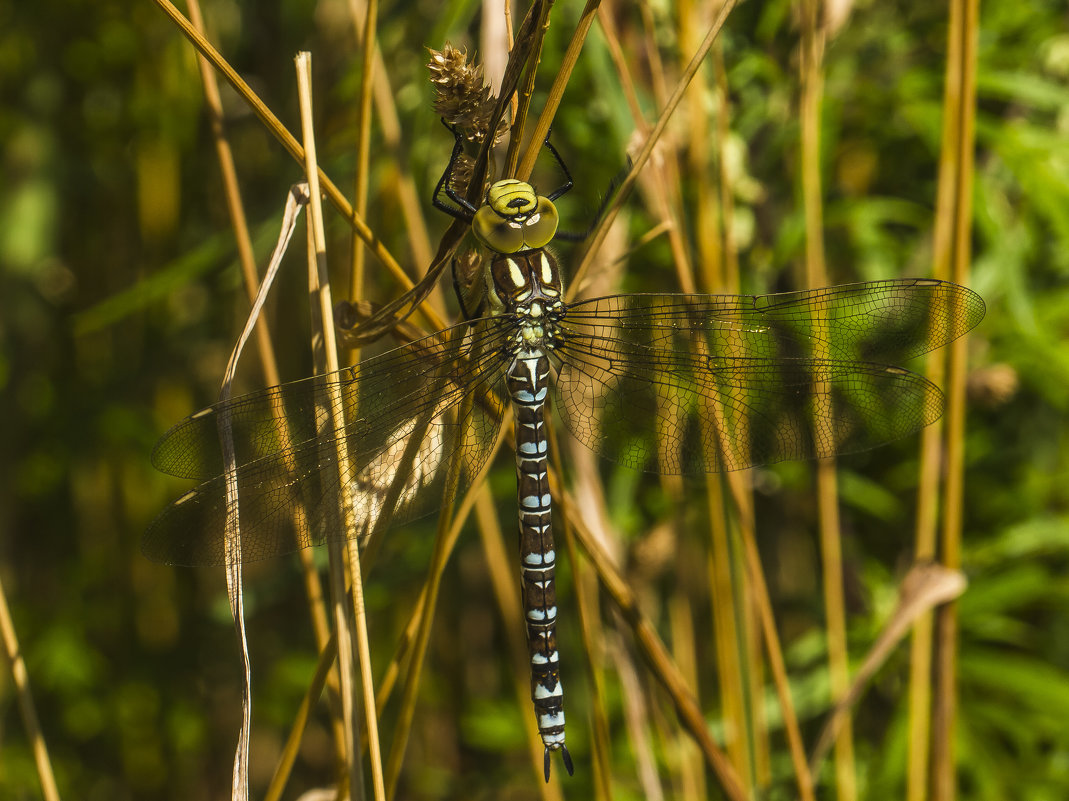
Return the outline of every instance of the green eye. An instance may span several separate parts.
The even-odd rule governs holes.
[[[556,232],[558,224],[558,215],[554,205],[548,198],[539,197],[536,212],[527,219],[523,228],[523,237],[526,248],[542,248],[552,240]]]
[[[505,254],[516,252],[525,248],[524,229],[521,225],[512,220],[500,216],[488,205],[480,208],[472,220],[472,230],[477,239],[492,251]]]

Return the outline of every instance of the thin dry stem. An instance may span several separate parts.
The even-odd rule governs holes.
[[[318,701],[330,675],[337,656],[337,639],[332,633],[320,653],[315,672],[295,715],[290,733],[284,745],[274,773],[264,796],[265,801],[277,801],[281,798],[298,755],[301,742],[313,707]]]
[[[719,217],[719,200],[711,181],[699,179],[693,205],[693,230],[697,248],[701,291],[720,291],[723,286],[723,241]],[[708,66],[698,73],[688,92],[689,113],[685,121],[689,123],[687,130],[686,167],[689,175],[706,177],[710,172],[710,165],[718,149],[723,149],[725,143],[716,143],[716,136],[727,131],[710,131],[710,120],[704,109],[704,98],[717,95],[717,84],[708,85],[705,79],[710,75]],[[704,5],[697,6],[692,2],[681,5],[679,37],[683,51],[688,52],[697,46],[696,32],[702,28],[701,14],[707,10]],[[717,113],[718,120],[726,120],[724,109]],[[721,48],[718,42],[713,48],[714,53]]]
[[[366,216],[369,172],[372,88],[375,64],[376,32],[378,0],[367,0],[361,33],[357,35],[363,45],[363,57],[361,79],[357,95],[357,108],[358,114],[353,205],[355,214],[362,218]],[[364,294],[365,251],[360,237],[354,234],[351,241],[351,255],[349,297],[352,301],[362,298]]]
[[[756,605],[766,652],[780,704],[785,730],[801,798],[805,801],[815,801],[813,782],[806,763],[803,743],[790,692],[789,681],[769,596],[755,539],[751,536],[742,539],[748,578]],[[736,472],[727,475],[734,500],[744,521],[740,528],[742,532],[753,531],[751,499]],[[751,516],[750,521],[746,520],[747,515]]]
[[[667,690],[683,724],[698,744],[707,762],[717,775],[722,789],[734,801],[742,801],[746,796],[738,776],[727,758],[710,736],[704,716],[668,654],[653,625],[642,612],[637,599],[609,556],[587,528],[570,493],[560,493],[560,483],[551,471],[551,486],[555,491],[563,514],[568,517],[579,542],[589,556],[602,584],[631,628],[637,644],[650,665],[653,674]]]
[[[224,195],[234,234],[246,292],[251,304],[255,299],[259,282],[259,278],[232,151],[223,121],[222,103],[215,75],[208,60],[202,55],[198,55],[198,65],[209,116],[213,139],[222,177]],[[266,321],[262,317],[257,320],[256,327],[259,354],[266,384],[272,386],[280,383],[277,365],[268,327]],[[188,0],[191,22],[198,31],[203,31],[204,25],[198,0]]]
[[[587,675],[592,701],[591,713],[593,730],[591,741],[593,760],[595,799],[599,801],[609,801],[613,798],[611,776],[611,759],[609,751],[611,736],[605,689],[604,672],[600,667],[598,656],[604,652],[600,627],[596,625],[600,617],[596,577],[588,571],[576,545],[576,539],[567,518],[562,517],[559,527],[568,553],[568,563],[571,569],[577,615],[583,648],[583,666]]]
[[[157,4],[178,27],[194,46],[227,80],[252,109],[268,129],[298,163],[303,166],[305,162],[304,148],[214,47],[203,37],[183,14],[168,0],[154,0]],[[405,290],[411,289],[414,285],[382,242],[376,237],[360,216],[355,213],[350,203],[320,167],[318,178],[322,190],[334,206],[349,222],[374,255]],[[436,328],[444,328],[444,324],[431,310],[425,310]]]
[[[648,160],[695,73],[696,73],[735,5],[735,0],[729,0],[720,11],[680,79],[673,94],[633,162],[632,169],[619,188],[616,198],[610,205],[597,229],[591,238],[588,249],[572,278],[572,287],[579,285],[593,263],[595,255],[607,235],[608,230],[634,185],[640,171]]]
[[[606,41],[610,57],[616,69],[616,74],[620,78],[622,90],[633,120],[639,130],[645,130],[645,122],[634,81],[626,58],[624,54],[614,22],[612,9],[605,6],[599,6],[598,21]]]
[[[976,70],[979,23],[979,3],[975,0],[966,0],[961,17],[961,26],[952,29],[960,39],[961,87],[959,103],[955,111],[961,118],[961,141],[958,158],[954,235],[955,239],[952,278],[957,283],[966,284],[971,258],[971,230],[974,163]],[[947,394],[947,450],[946,511],[942,533],[942,561],[947,568],[956,569],[960,566],[963,524],[964,468],[964,444],[966,388],[967,336],[953,341],[950,347]],[[954,747],[957,709],[957,689],[956,682],[958,609],[952,602],[939,610],[936,668],[937,703],[934,711],[933,742],[933,781],[935,801],[952,801],[956,791]]]
[[[803,199],[806,231],[806,284],[812,288],[824,286],[828,283],[824,246],[820,127],[823,98],[823,61],[825,34],[818,20],[819,6],[816,0],[802,0],[801,151]],[[836,704],[849,691],[849,669],[846,638],[846,624],[836,465],[835,458],[818,459],[816,474],[820,547],[823,567],[822,578],[826,620],[829,673],[832,701]],[[843,720],[835,745],[835,782],[837,798],[841,801],[853,801],[857,796],[851,721],[847,718]],[[833,436],[829,429],[832,411],[829,401],[816,410],[815,426],[823,438]],[[827,359],[819,342],[813,355],[817,359]],[[818,375],[815,386],[828,386]],[[830,392],[824,391],[816,397],[830,397]]]
[[[736,591],[733,578],[736,561],[732,558],[726,517],[728,507],[722,491],[722,480],[720,476],[710,476],[706,483],[706,494],[709,512],[711,548],[709,559],[710,592],[722,714],[727,750],[737,771],[747,780],[747,790],[751,792],[752,763],[753,759],[749,745],[744,700],[747,696],[744,686],[741,645],[743,641],[740,634],[735,611],[746,603],[746,593]],[[739,576],[745,576],[745,571],[740,571]]]
[[[233,156],[223,119],[223,110],[216,76],[209,63],[202,55],[198,55],[198,64],[223,183],[224,194],[237,245],[243,280],[251,304],[255,301],[260,282]],[[323,595],[322,582],[309,552],[301,551],[300,560],[317,648],[322,651],[331,637]],[[258,351],[266,385],[273,386],[280,382],[270,331],[264,318],[259,315],[256,322]],[[203,31],[204,27],[198,0],[189,0],[190,19],[197,30]],[[342,740],[342,722],[336,706],[331,705],[331,720],[336,738],[336,746],[340,748]],[[274,409],[281,441],[289,441],[288,422],[279,407]],[[303,505],[294,508],[294,523],[296,531],[308,530]],[[338,689],[338,680],[335,674],[330,681],[335,694]],[[291,459],[287,466],[292,471],[296,468]]]
[[[551,125],[584,42],[600,0],[587,0],[579,21],[563,57],[561,66],[548,93],[544,107],[532,133],[530,144],[515,173],[522,180],[526,180],[533,170],[536,159],[544,141],[549,133]]]
[[[59,794],[43,733],[41,729],[30,687],[28,673],[18,641],[2,581],[0,581],[0,635],[5,653],[10,663],[20,714],[33,751],[35,763],[41,784],[42,794],[46,801],[59,801]]]
[[[700,697],[700,677],[696,641],[695,625],[690,601],[681,583],[669,599],[668,608],[673,648],[673,657],[696,697]],[[680,782],[682,787],[681,798],[691,801],[698,801],[707,797],[707,791],[704,779],[704,770],[698,750],[690,740],[680,733],[675,738],[678,751]]]
[[[532,7],[531,14],[538,14],[538,21],[533,33],[530,53],[526,62],[525,79],[518,89],[514,98],[515,102],[513,108],[514,113],[511,129],[511,136],[505,160],[504,175],[515,176],[525,180],[530,173],[520,174],[516,169],[522,137],[533,94],[537,71],[553,5],[553,0],[540,0]],[[537,140],[540,146],[542,140]]]
[[[384,801],[385,795],[374,705],[374,691],[358,552],[356,547],[347,550],[344,544],[332,538],[329,548],[335,627],[338,637],[342,684],[350,788],[359,787],[359,767],[361,763],[355,739],[355,693],[345,688],[353,673],[345,600],[345,566],[348,558],[353,561],[350,579],[356,626],[355,641],[360,668],[370,755],[373,793],[377,801]],[[313,295],[318,302],[318,320],[324,345],[325,372],[336,372],[339,368],[333,322],[333,313],[326,259],[324,224],[318,184],[318,170],[312,117],[311,58],[309,53],[299,53],[296,59],[298,89],[310,200],[309,211],[312,251],[309,266],[310,284],[314,286]],[[344,407],[337,385],[328,385],[328,398],[333,432],[345,431]],[[337,438],[337,469],[343,485],[349,473],[348,453],[343,439]],[[351,507],[339,497],[347,538],[353,541],[357,529]]]
[[[401,146],[402,132],[393,89],[390,84],[390,76],[386,68],[381,49],[376,38],[373,45],[372,87],[378,123],[381,131],[386,160],[397,166],[398,173],[396,181],[389,183],[385,188],[394,190],[403,216],[413,263],[419,267],[429,264],[433,255],[424,210],[423,193],[417,189],[406,155]],[[363,47],[362,30],[356,22],[363,14],[360,10],[364,0],[350,0],[350,8],[355,27],[358,46]],[[433,308],[441,314],[444,307],[440,291],[429,296]]]

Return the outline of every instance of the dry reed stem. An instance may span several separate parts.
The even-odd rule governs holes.
[[[216,77],[208,61],[199,53],[197,59],[217,156],[223,181],[223,188],[238,250],[244,284],[250,303],[254,303],[259,285],[259,278],[232,151],[223,118],[223,110]],[[324,650],[331,637],[328,624],[321,580],[310,551],[302,550],[299,554],[314,635],[319,652]],[[259,316],[256,323],[258,351],[266,385],[275,387],[280,381],[270,331],[264,318]],[[343,739],[342,721],[336,705],[331,704],[331,721],[335,736],[335,746],[340,749]],[[203,32],[204,25],[198,0],[189,0],[190,20],[197,30]],[[280,407],[274,407],[281,441],[289,441],[288,424]],[[303,505],[294,508],[295,531],[308,530]],[[338,693],[338,680],[335,674],[330,681],[333,692]],[[340,759],[344,754],[339,750],[336,756]]]
[[[554,471],[550,473],[551,487],[557,491],[558,504],[574,528],[578,541],[589,556],[602,584],[631,628],[637,644],[647,660],[654,675],[666,689],[684,726],[691,734],[700,747],[707,762],[717,775],[723,790],[734,801],[742,801],[746,796],[738,776],[729,761],[712,739],[701,711],[666,650],[653,625],[643,613],[634,594],[596,538],[591,533],[578,513],[575,500],[569,492],[561,492],[561,485]]]
[[[32,749],[43,796],[47,801],[59,801],[59,795],[50,759],[30,688],[28,673],[18,641],[2,581],[0,581],[0,635],[5,653],[10,663],[19,711]]]
[[[290,732],[282,749],[279,760],[264,796],[264,801],[278,801],[284,791],[298,754],[302,738],[310,716],[312,706],[317,703],[332,671],[337,655],[337,638],[332,633],[319,655],[315,672],[295,715]]]
[[[956,34],[961,22],[955,18],[960,5],[951,2],[947,44],[947,56],[937,194],[933,229],[933,278],[949,279],[952,254],[957,162],[957,151],[960,145],[960,120],[952,108],[960,90],[960,41]],[[923,615],[914,623],[910,653],[908,707],[909,746],[907,756],[906,795],[907,801],[921,801],[928,796],[932,701],[933,621],[932,615]],[[944,417],[922,430],[921,439],[914,545],[914,559],[920,562],[935,559],[944,453]],[[947,350],[927,355],[925,377],[942,386],[946,368]]]
[[[943,123],[934,236],[933,276],[965,283],[969,256],[968,232],[971,218],[971,202],[975,43],[978,10],[974,4],[951,2],[947,39],[946,78],[943,103]],[[939,799],[953,799],[955,771],[950,740],[953,734],[956,646],[953,605],[941,610],[934,660],[932,653],[933,620],[926,614],[915,625],[910,664],[910,747],[907,778],[907,798],[916,801],[927,798],[930,785]],[[917,521],[916,554],[918,559],[935,558],[939,502],[939,476],[946,460],[946,485],[944,489],[943,564],[952,568],[957,565],[956,542],[960,542],[960,513],[963,430],[963,390],[966,338],[956,340],[945,355],[935,354],[928,357],[927,377],[940,383],[949,362],[948,409],[945,430],[941,421],[923,432]],[[933,707],[931,677],[933,662],[936,667],[936,693]]]
[[[356,94],[356,173],[353,179],[353,210],[361,217],[368,217],[368,186],[371,145],[371,90],[375,64],[375,34],[378,15],[378,0],[368,0],[363,17],[362,31],[357,25],[357,37],[362,43],[363,60],[360,72],[360,84]],[[365,266],[362,243],[355,232],[350,241],[350,275],[348,279],[348,296],[353,300],[363,297],[363,270]]]
[[[522,136],[534,91],[534,85],[545,37],[549,27],[549,17],[553,4],[553,0],[540,0],[531,7],[531,15],[538,18],[532,34],[529,53],[525,62],[525,78],[513,97],[513,118],[511,126],[511,134],[505,159],[503,175],[520,177],[525,180],[529,173],[522,175],[517,173],[516,166],[519,159],[519,150],[522,144]]]
[[[396,104],[394,89],[390,86],[390,78],[377,39],[373,43],[372,88],[378,125],[383,141],[382,159],[396,166],[398,170],[397,180],[387,186],[395,191],[404,222],[413,265],[421,266],[430,264],[433,254],[430,242],[426,219],[423,212],[424,194],[417,188],[406,157],[401,148],[402,131]],[[357,47],[364,47],[363,30],[355,23],[358,18],[365,15],[361,10],[364,0],[349,0],[350,12],[354,22]],[[444,305],[440,291],[429,296],[432,306],[439,314],[443,313]]]
[[[717,603],[732,605],[714,612],[721,683],[721,696],[726,722],[734,727],[735,737],[730,749],[737,766],[748,779],[762,783],[771,779],[771,749],[761,697],[761,658],[746,571],[730,546],[723,480],[720,476],[707,479]],[[719,216],[712,214],[709,224],[721,235],[717,237],[698,235],[705,291],[737,293],[741,284],[738,257],[732,232],[734,212],[733,196],[727,164],[727,147],[730,134],[730,101],[721,42],[712,47],[717,102],[716,163],[718,168]],[[748,501],[747,510],[736,510],[735,522],[743,539],[755,538],[751,492],[743,492],[738,496]],[[745,698],[751,699],[752,738],[747,737]],[[747,654],[754,669],[744,672],[741,665]],[[713,513],[714,504],[720,505],[719,513]],[[744,687],[744,676],[749,679],[750,687]]]
[[[619,36],[614,24],[611,8],[599,7],[598,21],[606,41],[606,45],[611,59],[616,69],[616,73],[621,81],[621,87],[633,120],[639,125],[640,121],[644,124],[644,118],[638,98],[638,93],[619,40]]]
[[[438,593],[445,567],[459,537],[460,532],[472,508],[502,439],[499,435],[479,474],[475,476],[460,502],[456,504],[456,491],[460,467],[459,448],[449,461],[444,504],[439,515],[434,548],[426,582],[423,591],[425,598],[413,643],[412,653],[402,695],[402,699],[387,766],[386,777],[387,798],[394,798],[406,747],[413,720],[417,693],[434,617]],[[511,412],[504,414],[502,427],[509,425],[512,419]],[[470,408],[464,409],[465,403],[457,414],[470,414]]]
[[[374,705],[374,691],[358,549],[353,541],[357,529],[353,509],[339,497],[346,534],[353,547],[348,548],[333,538],[328,546],[335,625],[338,638],[344,706],[343,715],[346,722],[346,752],[348,757],[349,785],[353,793],[360,782],[359,767],[361,763],[355,738],[355,692],[345,686],[353,677],[347,615],[345,609],[345,566],[351,561],[350,580],[354,614],[356,651],[360,669],[370,754],[373,793],[376,801],[384,801],[385,795]],[[321,327],[326,373],[333,373],[339,369],[333,322],[333,313],[326,259],[324,224],[318,182],[319,171],[317,162],[312,113],[311,56],[307,53],[299,53],[296,58],[298,92],[310,199],[309,217],[314,259],[309,262],[310,278],[319,283],[314,297],[318,304],[318,321]],[[327,385],[333,432],[345,431],[344,408],[339,387]],[[338,479],[344,483],[349,472],[348,452],[344,441],[340,436],[336,441]]]
[[[979,31],[979,3],[975,0],[963,0],[960,27],[951,28],[960,39],[961,89],[955,111],[961,121],[961,145],[958,151],[958,161],[954,234],[955,240],[952,279],[959,284],[966,284],[971,257],[971,232],[974,167],[976,68]],[[936,699],[933,732],[933,784],[935,801],[952,801],[956,793],[954,744],[957,709],[957,689],[956,685],[958,608],[956,603],[950,603],[939,609],[936,663]],[[942,530],[942,561],[947,568],[960,568],[963,525],[964,467],[967,337],[962,336],[950,344],[948,380],[946,513]]]
[[[598,801],[609,801],[613,798],[611,760],[609,749],[611,735],[605,689],[604,672],[600,667],[600,656],[605,652],[601,628],[597,623],[600,618],[596,577],[587,570],[576,546],[576,539],[568,519],[562,514],[559,527],[568,553],[568,563],[571,569],[577,616],[583,649],[583,668],[586,674],[592,700],[592,734],[591,738],[594,778],[594,798]]]
[[[752,792],[752,758],[746,724],[745,700],[748,696],[743,681],[743,653],[740,647],[742,642],[736,612],[747,603],[747,593],[735,591],[735,563],[729,541],[727,516],[729,508],[723,493],[722,479],[718,474],[707,478],[706,493],[710,524],[710,547],[707,570],[710,584],[710,599],[723,723],[727,750],[736,769],[746,782],[747,790]],[[744,578],[745,570],[736,574]]]
[[[693,205],[692,226],[698,257],[700,280],[695,282],[703,293],[722,291],[723,279],[724,244],[720,226],[718,197],[709,181],[698,179]],[[690,176],[709,176],[713,156],[725,145],[715,142],[716,137],[710,129],[708,114],[704,112],[706,97],[718,95],[717,84],[710,85],[706,82],[709,72],[708,65],[706,69],[699,72],[700,79],[692,83],[688,99],[691,111],[687,118],[686,141],[687,170]],[[697,42],[692,40],[702,27],[701,13],[707,10],[688,1],[680,12],[680,44],[685,53],[697,47]],[[725,109],[717,109],[717,120],[725,118]],[[714,52],[721,49],[718,42],[713,48]]]
[[[801,118],[801,158],[806,250],[805,267],[806,285],[813,288],[827,285],[828,281],[824,246],[820,127],[823,102],[823,64],[826,33],[818,20],[820,8],[816,0],[802,0]],[[817,460],[816,471],[819,534],[830,686],[832,703],[838,703],[849,690],[849,664],[848,660],[836,464],[834,457]],[[849,718],[844,718],[835,743],[835,788],[838,801],[854,801],[857,797],[852,725]],[[822,437],[834,435],[826,428],[832,413],[830,402],[816,412],[815,424]],[[813,356],[822,360],[827,359],[823,343],[817,343]],[[818,375],[816,385],[826,384]]]
[[[578,23],[562,59],[561,65],[549,91],[541,114],[532,133],[529,145],[514,174],[524,181],[530,176],[542,145],[549,133],[553,119],[561,101],[598,7],[601,0],[587,0]]]
[[[607,235],[608,230],[634,185],[643,166],[647,162],[692,78],[697,71],[723,26],[730,12],[734,7],[737,0],[727,0],[680,79],[671,97],[665,106],[656,124],[633,161],[632,168],[618,189],[615,200],[609,205],[601,222],[592,236],[583,258],[571,279],[573,287],[581,284],[583,278],[592,265],[595,254]]]
[[[844,721],[848,720],[849,711],[857,702],[868,683],[890,655],[899,641],[909,633],[911,624],[924,617],[930,617],[930,609],[960,597],[966,586],[965,576],[959,571],[950,570],[937,563],[916,563],[900,584],[898,601],[892,614],[856,672],[847,693],[836,704],[826,722],[809,759],[810,770],[815,774]]]
[[[805,760],[804,747],[790,692],[790,686],[785,664],[758,549],[753,536],[742,539],[747,573],[760,624],[760,628],[779,701],[792,764],[795,768],[800,795],[803,801],[815,801],[812,778],[809,773]],[[740,475],[733,472],[726,474],[734,501],[739,510],[742,522],[739,529],[743,533],[754,530],[752,501]]]
[[[378,0],[367,0],[363,23],[362,36],[358,26],[358,37],[363,43],[362,52],[363,56],[361,78],[357,94],[357,140],[355,144],[356,158],[353,203],[355,213],[362,218],[366,217],[369,174],[372,84],[375,64],[376,33]],[[365,254],[361,239],[355,233],[351,238],[349,296],[352,301],[364,297]]]
[[[200,53],[220,72],[247,103],[268,129],[298,163],[303,165],[305,161],[304,148],[214,47],[195,29],[187,18],[168,0],[153,0],[178,27]],[[404,289],[411,289],[414,285],[385,246],[372,232],[361,217],[355,213],[350,203],[325,173],[319,168],[318,178],[321,188],[334,206],[346,219],[380,262]],[[443,321],[429,309],[424,309],[435,328],[445,327]]]
[[[681,588],[669,598],[668,615],[670,623],[671,641],[673,645],[672,654],[682,674],[696,697],[700,697],[700,679],[693,614],[690,602]],[[704,779],[704,770],[700,753],[692,741],[678,733],[673,741],[679,762],[679,780],[681,787],[681,798],[692,801],[699,801],[708,795]]]
[[[203,55],[198,54],[197,60],[213,139],[220,168],[224,195],[235,238],[245,288],[250,304],[254,302],[259,284],[259,278],[232,151],[224,124],[222,104],[217,82],[210,64]],[[256,324],[259,355],[266,385],[272,386],[280,383],[277,365],[268,327],[265,319],[259,318]],[[188,0],[191,23],[199,32],[203,32],[204,25],[198,0]]]

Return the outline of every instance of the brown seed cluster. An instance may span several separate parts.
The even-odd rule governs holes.
[[[490,121],[497,99],[485,83],[481,65],[469,64],[466,52],[447,43],[440,52],[429,48],[430,58],[428,65],[431,81],[436,91],[435,110],[449,125],[456,128],[467,141],[480,145],[485,141],[489,131]],[[473,160],[466,154],[462,154],[453,172],[452,183],[454,188],[463,191],[470,181]],[[503,118],[494,133],[494,143],[505,133],[507,126]]]

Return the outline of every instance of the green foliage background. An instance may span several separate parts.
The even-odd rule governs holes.
[[[221,572],[176,570],[145,562],[137,543],[152,516],[187,487],[153,472],[147,454],[167,426],[212,400],[245,308],[192,48],[150,2],[0,2],[0,569],[62,792],[73,799],[225,798],[240,707],[238,665]],[[980,27],[973,285],[988,301],[988,317],[972,336],[964,562],[971,586],[961,602],[959,757],[962,799],[1061,799],[1069,796],[1069,463],[1066,440],[1069,399],[1069,22],[1063,2],[985,3]],[[940,136],[947,11],[940,4],[859,2],[828,50],[823,136],[828,260],[835,282],[927,273]],[[455,557],[438,615],[444,630],[432,645],[405,790],[408,797],[533,797],[538,790],[524,762],[521,717],[502,674],[500,637],[476,540],[469,536]],[[746,290],[796,287],[803,244],[798,185],[797,30],[790,3],[745,3],[730,17],[722,42],[731,99],[738,237]],[[344,187],[351,181],[359,55],[346,2],[206,2],[211,39],[292,130],[297,130],[292,54],[306,48],[314,57],[319,148],[325,169]],[[850,653],[862,655],[890,609],[896,575],[910,559],[916,443],[911,441],[843,461],[842,488],[848,567],[855,588]],[[788,465],[765,471],[758,515],[777,610],[803,717],[817,723],[826,696],[809,467]],[[284,561],[251,567],[248,578],[255,702],[254,782],[263,785],[316,659],[295,568]],[[432,237],[448,223],[429,210],[429,196],[452,145],[430,107],[425,48],[450,40],[475,50],[478,4],[426,2],[385,5],[378,30],[401,120],[405,163],[426,197]],[[632,124],[598,31],[590,37],[555,122],[554,138],[580,182],[563,211],[579,230],[622,160]],[[286,191],[302,172],[227,89],[228,123],[261,263],[272,245]],[[858,752],[865,798],[898,796],[903,783],[905,650],[900,650],[862,703]],[[397,532],[368,592],[373,634],[387,644],[406,619],[431,548],[430,524]],[[0,798],[38,797],[32,759],[7,674],[0,676]],[[308,372],[303,265],[295,258],[271,311],[279,345],[284,380]],[[637,538],[658,512],[656,483],[606,468],[621,527]],[[393,194],[372,190],[368,222],[416,277]],[[624,289],[675,289],[666,248],[654,242],[631,260]],[[293,788],[332,781],[321,720],[309,732]],[[558,2],[538,86],[548,88],[578,9]],[[676,53],[671,3],[652,8],[663,53]],[[397,158],[373,148],[372,187],[396,180]],[[577,756],[585,751],[584,689],[568,705]],[[338,274],[347,258],[346,227],[335,217],[329,223]],[[642,20],[632,8],[615,11],[626,42],[637,42]],[[513,468],[504,458],[492,484],[507,509]],[[371,266],[371,297],[387,301],[398,291]],[[654,224],[636,199],[632,224],[638,232]],[[643,96],[648,119],[658,112],[653,97]],[[621,740],[613,754],[628,763],[628,746]],[[460,658],[450,648],[459,636],[468,651]],[[578,776],[574,792],[587,793],[589,777]],[[249,367],[244,386],[260,385]]]

